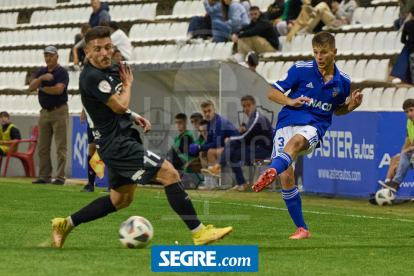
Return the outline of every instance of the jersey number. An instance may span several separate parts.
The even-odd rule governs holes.
[[[157,166],[157,163],[150,159],[151,156],[159,160],[162,159],[159,156],[148,150],[147,149],[148,157],[144,155],[144,164],[148,163],[155,167]]]
[[[285,146],[284,145],[284,138],[283,137],[279,137],[278,139],[280,142],[279,147]]]

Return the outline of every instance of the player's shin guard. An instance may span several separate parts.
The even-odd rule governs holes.
[[[288,190],[282,190],[282,196],[285,202],[288,209],[289,213],[297,228],[302,227],[307,230],[309,230],[308,229],[304,221],[303,215],[302,212],[302,204],[300,196],[297,188],[295,186],[295,188]]]
[[[172,208],[180,217],[186,224],[191,231],[196,228],[202,223],[198,220],[196,212],[193,206],[190,198],[187,194],[182,187],[180,182],[178,182],[164,187],[169,203]]]
[[[95,185],[95,180],[96,174],[94,170],[92,168],[90,164],[90,161],[92,158],[93,157],[88,155],[88,179],[89,183],[93,186]]]
[[[284,152],[283,152],[273,160],[271,165],[267,168],[274,168],[276,171],[278,176],[280,174],[291,166],[292,162],[292,159],[290,155]]]
[[[74,225],[72,226],[77,226],[77,225],[98,219],[104,217],[110,213],[117,211],[114,206],[110,198],[110,195],[102,197],[95,200],[88,205],[71,216],[71,219]]]

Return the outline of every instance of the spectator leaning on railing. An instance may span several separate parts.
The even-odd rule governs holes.
[[[354,0],[343,0],[339,2],[341,0],[334,0],[332,3],[332,11],[336,18],[335,19],[332,23],[333,28],[334,27],[339,27],[345,25],[347,25],[351,23],[353,14],[355,10],[358,6],[357,2]]]
[[[16,126],[14,124],[10,123],[10,116],[8,112],[4,111],[3,111],[1,112],[0,113],[0,121],[1,125],[0,132],[0,156],[5,156],[10,149],[10,146],[14,140],[20,140],[21,138],[20,132]],[[13,148],[12,150],[17,152],[18,145],[17,143]]]
[[[63,185],[65,181],[65,170],[67,155],[67,132],[69,120],[67,87],[69,82],[69,75],[67,70],[58,64],[58,52],[55,46],[47,46],[44,51],[44,57],[47,66],[40,69],[37,73],[34,80],[29,83],[29,91],[36,91],[38,88],[39,103],[42,108],[40,112],[39,125],[38,153],[39,155],[39,179],[32,184],[45,184],[51,182],[52,174],[52,166],[50,153],[51,149],[51,143],[54,135],[57,153],[57,173],[56,180],[51,184],[59,185]]]

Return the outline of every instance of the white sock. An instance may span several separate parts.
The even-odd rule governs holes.
[[[389,178],[385,179],[385,182],[387,182],[391,181],[391,179],[387,179]]]
[[[204,225],[201,223],[200,222],[199,227],[198,225],[195,229],[191,230],[192,233],[196,232],[201,229],[201,227]]]
[[[75,227],[75,226],[71,217],[70,215],[69,218],[71,227]]]

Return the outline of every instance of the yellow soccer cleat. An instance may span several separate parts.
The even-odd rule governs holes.
[[[217,242],[233,231],[233,227],[220,228],[216,228],[212,225],[208,225],[207,227],[203,225],[201,229],[196,232],[193,233],[193,238],[195,246],[196,245],[205,245],[209,244],[213,242]]]
[[[51,220],[52,224],[52,233],[53,243],[54,247],[58,248],[62,247],[68,235],[72,230],[74,228],[70,225],[70,221],[69,217],[67,218],[55,218]]]

